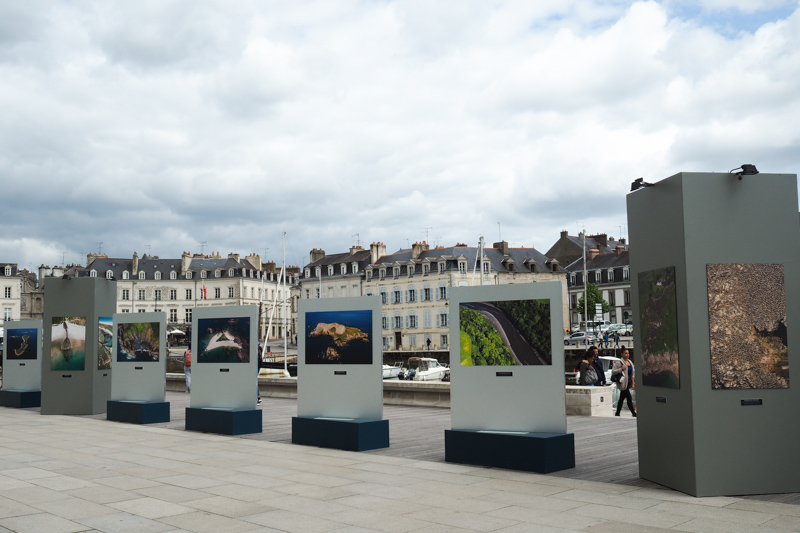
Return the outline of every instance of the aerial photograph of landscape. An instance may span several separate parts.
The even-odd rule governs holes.
[[[198,319],[198,346],[197,363],[248,363],[250,359],[250,317],[222,317],[220,318],[208,318]]]
[[[671,266],[640,273],[638,280],[641,326],[641,368],[643,385],[679,389],[680,385],[676,294],[675,277],[675,268]]]
[[[118,324],[117,331],[117,361],[122,362],[130,361],[143,362],[155,362],[159,360],[160,337],[160,323],[156,322],[139,322],[137,323],[126,323]]]
[[[56,371],[81,371],[85,369],[86,342],[86,317],[53,317],[51,323],[52,327],[51,331],[50,362],[50,369]]]
[[[707,264],[711,373],[712,389],[777,389],[789,387],[788,345],[786,323],[786,297],[784,285],[784,267],[780,264]]]
[[[100,317],[98,321],[98,355],[97,370],[110,369],[112,364],[113,328],[113,321],[111,317]]]
[[[372,330],[372,310],[353,310],[351,311],[312,312],[306,313],[305,364],[372,364],[373,339]]]
[[[5,349],[5,355],[7,360],[34,360],[37,358],[38,332],[38,328],[8,328],[6,332],[7,345]]]
[[[459,305],[461,366],[469,366],[552,365],[550,305],[549,300],[508,300],[489,302],[463,302]]]

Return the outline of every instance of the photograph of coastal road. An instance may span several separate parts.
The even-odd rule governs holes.
[[[526,365],[552,365],[552,357],[550,317],[550,300],[510,300],[490,302],[462,302],[459,309],[461,358],[461,366],[503,366]]]

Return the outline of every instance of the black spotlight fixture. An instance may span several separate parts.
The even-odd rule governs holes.
[[[634,180],[631,185],[631,192],[632,192],[644,187],[648,187],[653,186],[653,184],[646,182],[645,182],[643,178],[639,178],[635,180]]]
[[[731,170],[730,173],[737,172],[736,176],[740,181],[743,175],[754,175],[759,174],[759,172],[754,164],[743,164],[739,167]]]

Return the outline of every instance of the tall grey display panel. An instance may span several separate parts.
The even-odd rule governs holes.
[[[42,352],[42,321],[27,320],[23,321],[5,322],[4,336],[3,367],[3,388],[0,392],[0,406],[23,408],[36,407],[41,406],[41,374]]]
[[[800,492],[800,456],[796,453],[800,440],[800,339],[798,219],[797,175],[773,174],[746,175],[701,173],[680,173],[627,196],[630,244],[632,299],[637,350],[636,381],[640,477],[697,496]]]
[[[42,389],[41,413],[45,415],[52,414],[96,414],[105,412],[111,389],[111,369],[107,368],[101,355],[101,350],[110,349],[110,341],[99,319],[112,317],[116,307],[116,282],[104,278],[49,279],[45,287],[43,332]]]
[[[113,347],[112,352],[113,366],[111,399],[107,403],[107,420],[143,424],[166,422],[170,421],[169,402],[165,402],[166,378],[166,315],[163,311],[149,313],[121,313],[113,315]]]
[[[450,292],[451,384],[451,430],[445,430],[445,461],[539,472],[551,472],[575,467],[574,434],[567,433],[564,367],[562,284],[555,282],[452,288]]]
[[[298,349],[298,416],[292,418],[292,443],[358,451],[389,447],[389,423],[383,417],[382,343],[377,341],[381,336],[381,305],[378,296],[363,297],[301,300],[298,315],[299,338]]]

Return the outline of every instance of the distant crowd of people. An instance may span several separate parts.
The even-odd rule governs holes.
[[[623,403],[627,401],[627,407],[635,418],[637,415],[633,405],[631,390],[635,388],[634,365],[630,358],[630,353],[627,348],[623,348],[620,355],[620,360],[615,360],[612,367],[611,379],[616,385],[619,395],[615,416],[619,416],[623,407]],[[585,386],[604,386],[608,385],[602,362],[598,359],[599,353],[598,347],[592,346],[586,350],[584,358],[580,363],[579,370],[578,384]]]

